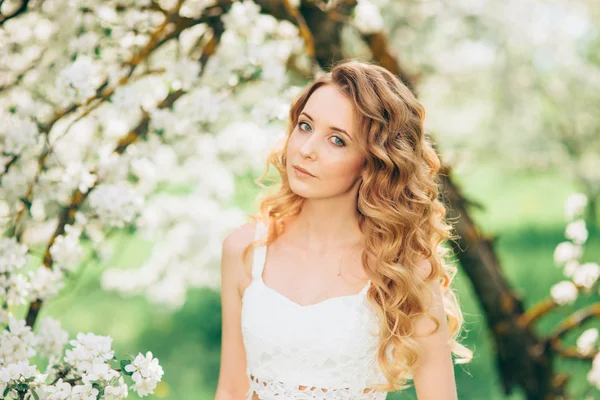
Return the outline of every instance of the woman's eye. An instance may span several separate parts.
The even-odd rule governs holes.
[[[333,136],[334,142],[337,146],[344,146],[345,144],[345,143],[341,138],[337,136]]]
[[[301,130],[305,131],[309,129],[310,129],[310,125],[305,122],[299,122],[298,125],[299,126]],[[303,126],[304,125],[308,128],[303,128]]]

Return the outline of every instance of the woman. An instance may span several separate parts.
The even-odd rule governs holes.
[[[254,222],[246,223],[229,234],[222,245],[222,356],[216,399],[385,399],[388,391],[402,390],[412,378],[419,400],[457,399],[451,352],[468,362],[473,354],[455,341],[462,325],[462,314],[450,285],[455,270],[444,263],[442,243],[450,238],[451,227],[444,221],[446,209],[438,199],[439,159],[423,132],[424,109],[407,87],[383,67],[354,61],[341,63],[309,85],[291,105],[289,129],[282,147],[271,152],[266,168],[273,163],[282,178],[279,189],[262,200],[259,215],[252,215]]]

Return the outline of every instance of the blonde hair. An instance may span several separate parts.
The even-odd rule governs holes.
[[[380,338],[377,354],[378,363],[388,381],[387,385],[376,385],[380,390],[391,391],[404,389],[412,367],[418,362],[421,352],[418,343],[414,338],[414,320],[424,314],[435,322],[437,330],[441,324],[427,311],[427,299],[431,298],[424,282],[431,280],[441,280],[452,352],[462,358],[456,362],[468,362],[472,357],[471,351],[456,341],[464,322],[456,295],[450,285],[457,269],[445,263],[444,255],[448,250],[442,246],[444,241],[456,238],[450,234],[452,227],[445,222],[446,208],[438,198],[440,160],[425,134],[423,127],[425,109],[412,93],[398,78],[382,67],[364,62],[348,61],[335,65],[331,71],[317,78],[298,95],[291,105],[287,132],[282,147],[272,150],[268,157],[265,173],[256,180],[262,186],[271,164],[277,169],[281,180],[276,191],[265,196],[259,204],[259,215],[250,215],[253,219],[268,222],[269,230],[265,239],[252,242],[245,248],[244,257],[253,246],[272,243],[284,231],[284,218],[299,214],[304,199],[291,191],[286,170],[286,153],[289,137],[297,123],[300,114],[312,93],[323,85],[331,84],[342,90],[352,102],[360,118],[357,139],[366,159],[364,178],[358,190],[357,207],[359,214],[359,225],[365,237],[365,250],[362,256],[363,266],[372,283],[367,293],[367,298],[379,316],[380,326]],[[418,275],[417,264],[425,258],[431,262],[432,272],[424,279]]]

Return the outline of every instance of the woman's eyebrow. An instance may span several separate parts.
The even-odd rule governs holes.
[[[328,127],[332,130],[337,131],[344,134],[351,140],[352,140],[352,137],[344,130],[343,129],[332,126]],[[306,112],[302,110],[301,115],[303,114],[310,120],[314,122],[313,118]]]

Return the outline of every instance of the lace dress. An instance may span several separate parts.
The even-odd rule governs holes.
[[[373,384],[386,382],[377,362],[376,356],[378,327],[375,313],[367,302],[365,297],[370,281],[358,294],[334,297],[315,304],[300,305],[265,284],[262,277],[267,248],[263,245],[254,249],[251,284],[246,288],[242,298],[241,324],[247,362],[246,371],[250,384],[246,399],[251,400],[255,393],[262,400],[321,399],[360,400],[381,400],[386,398],[387,392],[370,389]],[[267,231],[265,224],[259,221],[256,226],[256,239],[263,237]]]

